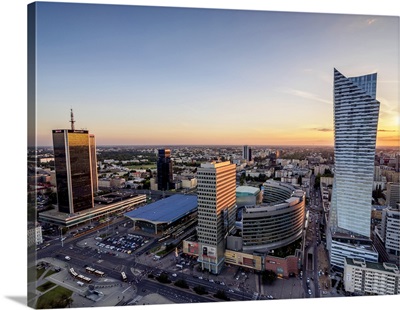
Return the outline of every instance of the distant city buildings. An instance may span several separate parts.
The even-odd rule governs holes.
[[[378,260],[369,241],[371,234],[371,193],[373,185],[376,138],[380,103],[376,99],[376,93],[377,73],[349,78],[334,69],[334,120],[335,140],[334,155],[335,153],[333,193],[330,214],[330,225],[328,243],[332,264],[343,269],[344,257],[363,257],[364,253],[366,259]]]
[[[171,150],[169,149],[159,149],[158,151],[157,168],[157,178],[158,190],[170,190],[174,188],[173,180],[173,176],[171,156]]]
[[[242,153],[243,159],[244,159],[248,162],[252,161],[252,150],[250,146],[246,145],[242,147],[244,148],[243,149]]]
[[[198,186],[197,190],[198,198],[198,225],[197,229],[199,254],[198,255],[198,260],[201,264],[201,268],[217,274],[219,273],[224,265],[226,238],[228,234],[234,227],[236,212],[236,166],[228,162],[214,162],[201,164],[197,171]]]

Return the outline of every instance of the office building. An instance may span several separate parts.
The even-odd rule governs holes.
[[[400,267],[400,210],[398,205],[397,208],[388,207],[382,210],[382,217],[381,224],[375,228],[374,235],[374,245],[379,253],[379,262],[388,262],[396,264]]]
[[[92,187],[94,192],[98,192],[98,182],[97,163],[97,158],[96,147],[95,136],[92,134],[90,134],[89,137],[90,152],[91,160],[91,165],[92,183]]]
[[[386,205],[391,207],[393,208],[397,208],[397,205],[400,204],[400,183],[390,182],[388,183],[387,184],[386,201]]]
[[[59,212],[73,214],[88,209],[93,208],[93,183],[92,178],[93,174],[92,167],[93,166],[90,145],[89,132],[86,130],[60,129],[52,131],[53,139],[54,155],[56,178],[58,208]]]
[[[169,190],[174,188],[173,183],[173,176],[171,156],[171,151],[168,149],[159,149],[158,151],[157,170],[157,178],[158,190]]]
[[[373,74],[348,78],[335,69],[334,74],[334,116],[335,146],[334,150],[335,158],[335,171],[333,189],[331,222],[332,226],[352,232],[370,238],[371,197],[374,174],[374,164],[378,118],[379,114],[379,102],[375,99],[376,93],[377,73]]]
[[[242,154],[244,159],[247,161],[252,161],[252,151],[251,147],[250,147],[246,145],[244,147],[243,145],[243,150]]]
[[[362,259],[346,258],[344,264],[344,274],[343,276],[344,288],[346,292],[354,293],[360,295],[368,294],[369,295],[393,295],[400,294],[400,275],[398,267],[396,265],[388,263],[372,263]]]
[[[243,252],[251,253],[255,251],[264,253],[268,253],[271,250],[285,246],[301,238],[304,229],[305,207],[305,193],[301,190],[297,190],[290,185],[267,180],[264,184],[264,192],[273,192],[278,194],[278,196],[268,195],[271,199],[261,205],[245,206],[241,214],[242,232]],[[285,197],[281,196],[285,193]]]
[[[197,229],[198,241],[199,261],[203,270],[206,269],[213,273],[218,274],[223,266],[226,242],[226,238],[229,232],[234,228],[236,212],[236,165],[229,162],[222,162],[216,163],[204,163],[197,169],[198,187],[198,225]]]
[[[338,264],[342,267],[343,257],[332,257],[332,253],[345,257],[365,249],[370,239],[371,201],[374,173],[374,165],[377,129],[380,103],[376,99],[377,73],[348,78],[334,68],[334,136],[335,140],[334,153],[335,160],[334,165],[335,169],[329,225],[329,231],[327,231],[328,243],[332,265]],[[366,259],[372,257],[377,257],[372,253],[367,253]]]

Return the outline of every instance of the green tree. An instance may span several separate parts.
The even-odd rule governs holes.
[[[227,301],[228,301],[231,299],[226,295],[225,291],[221,290],[218,290],[213,296],[220,299]]]
[[[201,295],[204,295],[208,293],[205,287],[200,285],[199,285],[195,287],[194,286],[194,290],[197,294]]]
[[[175,281],[174,285],[182,288],[187,288],[185,289],[189,288],[189,286],[185,280],[181,279],[180,279],[176,281]]]
[[[276,280],[277,276],[277,275],[274,271],[270,270],[264,270],[262,273],[262,283],[265,284],[270,285]]]

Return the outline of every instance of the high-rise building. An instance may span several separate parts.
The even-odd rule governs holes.
[[[327,245],[330,252],[331,264],[344,268],[344,257],[358,257],[373,261],[377,259],[377,253],[371,245],[370,237],[371,209],[371,200],[373,184],[377,129],[380,102],[376,100],[377,73],[348,78],[334,68],[334,164],[335,170],[330,214],[329,227],[327,234]]]
[[[198,187],[198,224],[197,231],[199,246],[199,262],[201,263],[202,269],[206,269],[213,273],[217,274],[220,272],[224,262],[224,256],[227,234],[234,228],[236,212],[236,165],[229,162],[221,162],[219,163],[204,163],[197,169]]]
[[[243,159],[245,159],[247,161],[251,161],[252,159],[252,151],[251,147],[250,147],[246,145],[245,146],[244,144],[242,153]]]
[[[172,163],[171,158],[171,153],[170,149],[159,149],[158,151],[157,170],[157,176],[158,190],[169,190],[174,188],[173,179]]]
[[[400,204],[400,183],[390,182],[387,183],[387,187],[386,202],[387,206],[389,206],[393,208],[397,208],[397,205]]]
[[[347,78],[335,69],[334,74],[334,131],[335,143],[334,152],[335,160],[334,165],[335,169],[331,213],[331,225],[370,238],[371,201],[374,173],[374,164],[379,108],[380,103],[376,99],[377,73],[357,77]]]
[[[93,208],[94,204],[93,193],[93,171],[92,167],[95,167],[95,163],[92,163],[92,155],[91,153],[89,133],[87,130],[60,129],[52,131],[53,139],[54,155],[56,178],[57,194],[58,206],[59,212],[70,213],[76,213],[88,209]]]
[[[91,135],[90,133],[89,138],[90,151],[91,161],[92,183],[92,187],[94,192],[98,192],[98,182],[97,163],[97,159],[96,146],[95,137],[92,133]]]

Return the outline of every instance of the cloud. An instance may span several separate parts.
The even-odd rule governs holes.
[[[332,104],[332,100],[328,100],[320,97],[317,95],[313,93],[296,89],[287,89],[283,90],[283,92],[288,94],[302,98],[320,102],[327,104]]]
[[[325,132],[332,132],[333,130],[334,129],[326,128],[310,128],[310,130]]]

